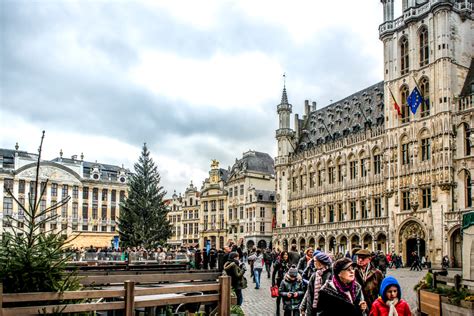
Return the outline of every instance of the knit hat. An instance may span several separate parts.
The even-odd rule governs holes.
[[[236,252],[231,252],[229,255],[229,260],[234,260],[235,258],[239,256],[240,255]]]
[[[298,275],[298,269],[296,267],[292,266],[288,271],[288,275],[291,277],[297,277]]]
[[[322,252],[319,250],[315,250],[313,253],[313,257],[315,257],[320,253]]]
[[[395,278],[391,276],[386,276],[388,277],[384,278],[381,284],[380,289],[380,293],[379,293],[384,302],[387,301],[386,293],[387,289],[391,286],[396,286],[398,290],[398,298],[401,299],[401,288],[398,282]]]
[[[351,259],[347,258],[343,257],[345,258],[338,259],[333,265],[333,273],[336,277],[342,270],[344,270],[350,267],[351,266],[356,267],[357,265]]]
[[[314,256],[317,260],[318,261],[323,264],[327,266],[330,266],[331,264],[331,260],[327,254],[323,252],[319,252],[318,254]]]

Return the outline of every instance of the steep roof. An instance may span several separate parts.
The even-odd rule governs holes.
[[[304,121],[300,119],[300,136],[295,151],[297,153],[316,146],[339,139],[348,135],[379,126],[384,124],[383,81],[382,81],[316,111],[311,111]]]
[[[460,95],[462,97],[470,95],[474,93],[473,89],[474,81],[474,58],[472,58],[471,61],[470,67],[468,72],[462,89]]]
[[[231,169],[230,174],[230,178],[235,174],[246,171],[250,171],[269,174],[272,175],[274,174],[274,163],[273,159],[269,154],[261,152],[255,151],[249,151],[244,153],[242,158],[238,160],[237,159]]]

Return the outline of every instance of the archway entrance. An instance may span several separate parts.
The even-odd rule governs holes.
[[[363,242],[363,247],[361,248],[367,249],[371,251],[373,251],[373,240],[371,235],[369,234],[368,234],[364,237]]]
[[[339,252],[343,254],[344,255],[346,253],[347,249],[347,240],[346,236],[342,236],[341,238],[340,236],[339,248]]]
[[[386,235],[382,233],[377,236],[377,248],[376,250],[384,252],[386,255],[387,250],[386,245]]]
[[[310,238],[309,241],[309,247],[312,247],[314,250],[315,244],[315,239],[314,238]]]
[[[360,247],[360,240],[358,235],[354,235],[353,237],[352,235],[351,242],[351,250],[357,247]]]
[[[261,240],[258,242],[258,246],[257,247],[261,249],[266,249],[267,247],[267,242],[265,240]]]
[[[325,251],[325,238],[323,237],[321,237],[318,242],[318,247],[322,250],[320,251]]]
[[[303,237],[300,241],[300,250],[304,251],[306,246],[306,242],[304,238]]]
[[[426,244],[425,240],[426,236],[425,231],[419,223],[415,221],[407,221],[401,228],[399,232],[399,252],[402,254],[404,263],[409,266],[413,261],[415,257],[413,256],[417,253],[420,256],[426,256]]]
[[[330,237],[329,240],[329,249],[335,256],[336,254],[336,241],[335,237]]]
[[[460,229],[458,228],[451,234],[450,243],[450,250],[451,248],[450,255],[450,262],[452,262],[453,263],[455,268],[463,267],[462,266],[462,238],[460,233]]]

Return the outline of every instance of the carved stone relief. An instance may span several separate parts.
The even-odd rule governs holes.
[[[58,168],[51,166],[41,166],[40,168],[39,179],[42,180],[48,179],[51,181],[66,182],[70,182],[81,183],[75,176],[68,172]],[[19,178],[28,178],[34,181],[36,173],[36,169],[37,168],[33,167],[20,172],[18,175]]]

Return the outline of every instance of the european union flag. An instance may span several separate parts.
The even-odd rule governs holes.
[[[416,112],[419,106],[422,102],[424,102],[423,98],[420,92],[417,87],[415,87],[407,99],[407,103],[409,106],[413,114],[416,114]]]

